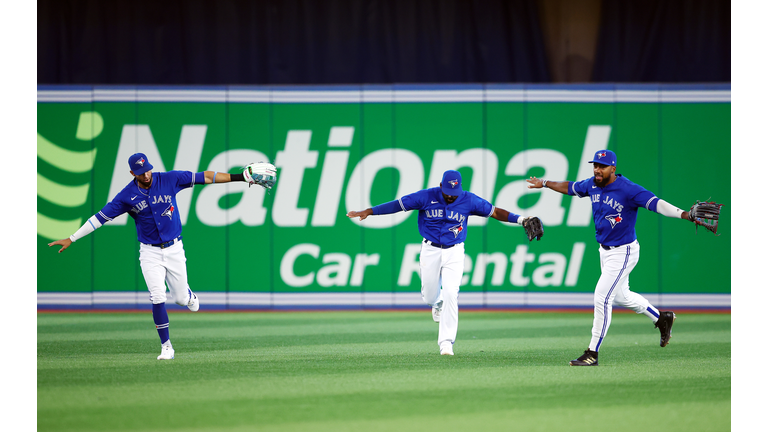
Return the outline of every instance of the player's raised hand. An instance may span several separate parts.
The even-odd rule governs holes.
[[[534,176],[532,176],[528,179],[526,179],[526,182],[530,184],[528,184],[528,188],[541,188],[543,187],[543,183],[542,179],[539,179]]]
[[[369,216],[373,214],[372,208],[368,208],[368,209],[361,211],[351,211],[347,213],[347,217],[352,218],[359,217],[360,222],[361,221],[365,219]]]
[[[66,249],[72,244],[72,241],[68,238],[64,238],[66,239],[59,240],[49,243],[48,244],[49,247],[56,245],[60,245],[62,246],[58,252],[59,253],[63,252]]]

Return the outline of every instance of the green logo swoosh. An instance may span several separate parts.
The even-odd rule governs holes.
[[[49,164],[63,171],[74,173],[82,173],[91,171],[94,165],[97,149],[86,151],[74,151],[66,149],[53,143],[38,133],[37,138],[37,156]],[[90,184],[71,186],[62,185],[37,173],[37,196],[58,206],[72,208],[84,205],[87,201]],[[83,218],[71,220],[61,220],[37,212],[37,235],[50,239],[58,239],[66,237],[77,230],[83,224]],[[96,138],[103,131],[103,118],[98,112],[81,112],[75,137],[79,140],[87,141]]]

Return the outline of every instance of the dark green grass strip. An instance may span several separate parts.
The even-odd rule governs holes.
[[[316,430],[338,431],[521,430],[530,431],[601,430],[646,431],[663,422],[665,429],[680,431],[730,431],[731,359],[731,317],[727,314],[679,314],[669,347],[658,347],[658,331],[642,316],[615,313],[608,338],[604,342],[598,367],[578,368],[567,364],[587,347],[592,317],[588,314],[462,312],[455,357],[439,356],[436,342],[437,326],[428,313],[397,312],[240,313],[171,313],[171,334],[177,356],[174,361],[158,362],[159,344],[150,317],[139,314],[38,314],[38,431],[177,431]]]

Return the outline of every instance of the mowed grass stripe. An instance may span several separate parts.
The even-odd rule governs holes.
[[[287,317],[295,316],[296,320],[286,322],[285,317],[275,318],[273,313],[265,314],[270,318],[248,319],[252,314],[169,314],[172,328],[180,324],[180,331],[192,331],[201,336],[210,334],[220,337],[220,328],[229,331],[229,337],[248,336],[335,334],[356,334],[389,332],[437,330],[437,324],[431,321],[431,316],[428,311],[424,313],[384,313],[377,317],[366,318],[366,314],[374,314],[374,312],[348,312],[349,316],[339,317],[332,313],[304,313],[316,317],[315,319],[302,318],[302,313],[285,313]],[[70,322],[64,323],[57,319],[52,323],[38,323],[38,341],[59,340],[57,334],[66,333],[71,335],[72,340],[87,340],[110,339],[110,332],[123,332],[132,331],[139,335],[154,327],[151,315],[126,315],[124,320],[102,320],[100,315],[72,314]],[[546,315],[539,319],[531,319],[523,321],[511,320],[500,314],[492,314],[493,320],[474,312],[462,314],[462,330],[482,329],[486,330],[501,329],[507,330],[545,328],[563,330],[562,325],[569,327],[580,324],[591,323],[586,314],[577,314],[571,317],[556,321],[546,319]],[[236,319],[227,320],[226,316],[231,316]],[[465,318],[467,328],[463,328]]]
[[[494,389],[513,386],[529,391],[543,386],[574,386],[591,385],[594,378],[599,377],[602,385],[622,385],[627,373],[641,374],[646,370],[643,365],[606,372],[575,372],[572,368],[552,367],[541,367],[541,373],[510,365],[446,370],[447,377],[434,384],[432,378],[414,370],[382,371],[374,369],[368,372],[344,373],[280,377],[248,374],[235,378],[223,378],[215,380],[197,380],[198,393],[184,393],[187,383],[170,382],[163,385],[168,391],[176,393],[175,399],[182,401],[194,401],[203,398],[213,400],[224,400],[236,397],[270,400],[315,395],[337,395],[387,392],[422,391],[426,385],[436,390],[467,389]],[[660,374],[664,377],[678,382],[675,391],[711,389],[720,389],[729,378],[727,370],[719,369],[717,360],[707,360],[692,368],[693,362],[679,362],[667,368]],[[114,386],[110,384],[91,385],[87,392],[80,388],[72,386],[63,389],[43,390],[38,398],[40,402],[49,402],[74,408],[86,401],[88,406],[108,406]],[[143,382],[120,385],[121,393],[127,400],[134,398],[138,404],[146,403],[142,400],[147,390]],[[652,376],[638,382],[656,381],[659,377]],[[49,395],[56,395],[56,400],[45,400]]]
[[[427,314],[380,312],[304,313],[173,314],[170,321],[178,359],[168,362],[154,360],[159,350],[154,331],[139,337],[135,329],[121,332],[120,327],[143,326],[146,319],[136,314],[38,315],[38,391],[38,430],[159,430],[158,421],[170,430],[345,430],[354,424],[378,431],[379,425],[404,430],[421,430],[436,419],[454,418],[452,430],[478,430],[478,421],[502,427],[503,423],[493,421],[522,411],[530,413],[515,424],[550,425],[550,430],[566,430],[579,409],[608,419],[624,417],[619,413],[646,412],[662,399],[665,411],[671,412],[676,430],[718,430],[701,428],[730,422],[730,315],[689,315],[675,324],[672,342],[667,348],[658,348],[658,332],[642,317],[617,313],[597,368],[572,368],[566,362],[580,353],[588,340],[591,318],[588,314],[463,313],[455,357],[437,356],[436,327]],[[88,340],[82,336],[107,323],[113,340]],[[265,328],[283,333],[263,335]]]
[[[188,365],[214,363],[224,360],[231,363],[242,362],[251,363],[255,362],[268,363],[278,359],[289,361],[308,357],[312,359],[343,358],[350,360],[369,358],[385,361],[387,365],[395,366],[400,363],[418,365],[420,355],[422,360],[431,359],[436,351],[436,344],[425,342],[398,342],[327,344],[320,346],[316,344],[260,347],[255,343],[243,344],[237,349],[225,349],[215,346],[216,342],[202,342],[196,345],[180,344],[179,349],[187,349],[173,363],[183,362]],[[504,338],[462,340],[456,351],[467,361],[477,359],[508,361],[520,360],[521,366],[528,364],[532,359],[541,357],[549,364],[556,365],[568,359],[581,348],[579,342],[567,337],[550,337],[524,340]],[[678,337],[676,342],[663,349],[652,346],[656,338],[639,338],[632,336],[613,338],[613,343],[602,352],[607,366],[614,357],[620,359],[627,355],[648,355],[651,362],[658,356],[664,359],[678,359],[692,357],[702,360],[709,357],[718,358],[728,354],[729,340],[722,332],[706,332],[691,338]],[[112,364],[116,362],[126,366],[152,364],[154,344],[144,341],[107,342],[88,344],[87,353],[53,357],[38,360],[38,372],[43,373],[49,369],[54,371],[62,369],[92,369],[101,363]],[[44,349],[51,353],[65,353],[72,343],[61,342],[56,344],[46,343]],[[401,357],[403,362],[394,362]],[[562,347],[556,351],[551,347]],[[129,353],[118,353],[123,350]],[[62,362],[63,357],[69,360]]]
[[[700,390],[682,402],[663,402],[678,395],[676,391],[661,391],[650,385],[617,391],[615,386],[598,385],[590,386],[590,393],[599,398],[598,402],[579,397],[585,386],[561,388],[556,391],[549,387],[522,388],[517,392],[494,389],[445,389],[404,392],[388,392],[336,395],[304,395],[293,398],[269,399],[252,399],[241,396],[220,400],[191,401],[163,403],[161,407],[151,401],[119,407],[112,406],[99,408],[82,406],[69,409],[64,417],[57,417],[55,412],[42,413],[38,416],[56,420],[49,423],[38,420],[39,430],[47,426],[77,429],[84,419],[99,427],[94,430],[129,430],[151,428],[151,418],[129,417],[125,413],[158,413],[155,417],[156,425],[168,425],[168,429],[187,428],[231,428],[247,425],[288,425],[296,423],[324,421],[330,423],[371,420],[387,421],[403,417],[420,417],[430,413],[439,419],[448,414],[471,418],[486,413],[497,413],[512,409],[523,412],[551,410],[548,416],[559,416],[561,409],[578,409],[595,413],[590,422],[600,423],[610,413],[616,413],[611,417],[622,418],[619,412],[631,412],[636,408],[655,406],[659,415],[676,414],[676,406],[685,407],[686,411],[677,414],[683,422],[682,430],[688,430],[692,415],[705,416],[717,424],[728,420],[727,411],[720,410],[723,415],[715,415],[711,412],[691,412],[689,407],[697,405],[708,410],[722,406],[727,402],[710,400],[711,395]],[[652,401],[636,396],[642,394],[653,393],[658,399]],[[681,430],[681,425],[668,424],[665,417],[665,424],[675,430]],[[626,430],[625,425],[613,424],[614,430]],[[566,425],[559,421],[560,431]]]
[[[550,408],[538,409],[510,407],[503,410],[478,412],[471,415],[454,414],[450,411],[454,404],[449,401],[438,412],[369,420],[357,420],[331,421],[323,420],[275,425],[271,424],[258,426],[251,425],[223,428],[198,428],[192,429],[199,432],[218,431],[241,432],[257,430],[267,432],[295,432],[318,431],[356,432],[427,431],[438,429],[456,431],[515,431],[538,432],[571,432],[577,430],[587,430],[597,432],[646,432],[650,429],[672,427],[682,424],[686,424],[685,430],[707,432],[730,431],[729,419],[725,416],[714,423],[709,415],[698,415],[704,413],[721,412],[730,408],[724,404],[694,403],[684,406],[686,415],[682,418],[675,413],[669,413],[666,404],[627,406],[620,410],[607,411],[600,406],[559,408],[555,417]],[[653,420],[660,417],[664,420]]]

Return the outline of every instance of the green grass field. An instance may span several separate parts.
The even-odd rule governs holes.
[[[438,355],[437,326],[427,311],[410,312],[170,313],[171,337],[177,356],[172,362],[155,360],[161,349],[150,313],[39,313],[37,340],[37,431],[400,431],[649,431],[729,431],[731,426],[731,314],[678,314],[669,347],[658,347],[659,334],[647,318],[630,313],[614,313],[612,326],[602,348],[598,367],[570,367],[567,361],[580,355],[590,340],[591,313],[462,312],[454,357]]]

